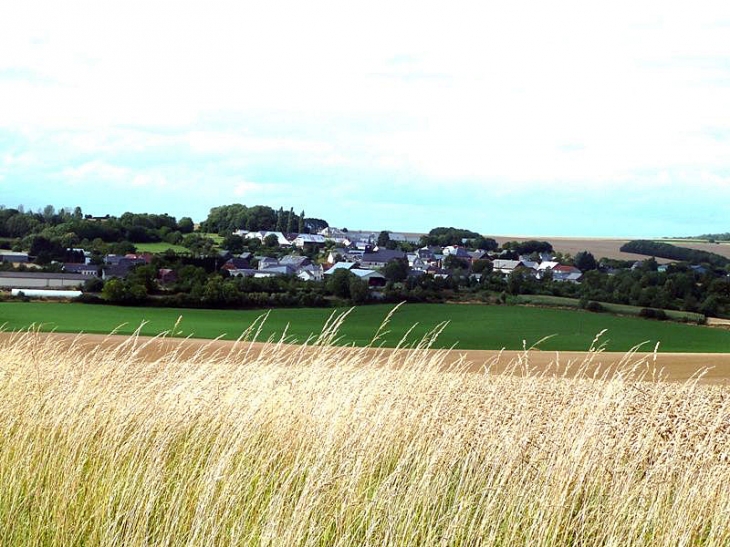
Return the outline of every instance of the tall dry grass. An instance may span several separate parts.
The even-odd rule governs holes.
[[[178,344],[169,340],[170,351],[154,363],[142,358],[144,341],[133,338],[113,349],[86,350],[81,344],[59,349],[52,339],[33,333],[17,334],[0,349],[0,542],[4,545],[589,545],[730,545],[730,393],[724,387],[641,381],[629,354],[620,372],[604,379],[556,377],[529,374],[527,362],[517,363],[511,374],[472,373],[457,368],[444,372],[444,353],[422,349],[395,352],[331,347],[331,332],[303,347],[239,345],[230,352],[182,359]]]

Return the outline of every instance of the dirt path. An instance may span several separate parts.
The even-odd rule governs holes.
[[[667,381],[685,381],[706,369],[701,382],[716,384],[730,384],[730,353],[719,354],[665,353],[638,353],[628,356],[623,353],[552,352],[532,351],[528,352],[479,350],[452,350],[446,354],[444,362],[448,365],[458,362],[468,363],[468,369],[475,372],[484,370],[488,366],[493,372],[501,372],[512,367],[518,374],[528,370],[533,373],[560,374],[571,376],[583,363],[589,374],[600,373],[608,367],[612,368],[622,363],[639,364],[637,370],[645,372],[649,378],[660,376]],[[137,346],[143,346],[138,355],[145,360],[154,361],[173,351],[177,352],[177,358],[181,360],[193,358],[203,360],[208,356],[225,355],[234,347],[234,342],[196,339],[157,339],[138,337]],[[49,339],[62,346],[74,345],[81,348],[115,348],[130,341],[127,336],[81,335],[53,333],[38,333],[39,340],[45,341]],[[0,332],[0,352],[8,344],[13,343],[14,334]],[[266,344],[256,343],[251,346],[257,352],[266,350]],[[399,356],[408,356],[408,350],[401,350]],[[321,351],[321,348],[308,348],[307,351]],[[300,346],[288,346],[295,350],[301,350]]]

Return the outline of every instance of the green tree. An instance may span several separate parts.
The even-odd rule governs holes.
[[[388,242],[389,244],[390,240],[389,232],[384,230],[379,233],[377,240],[377,246],[381,248],[387,248]]]
[[[264,238],[263,242],[264,246],[268,247],[269,248],[275,248],[279,246],[278,237],[274,234],[269,234]]]
[[[381,271],[388,281],[399,282],[405,281],[407,279],[410,269],[406,259],[400,259],[396,258],[389,261]]]
[[[351,274],[352,276],[349,282],[349,287],[350,299],[353,304],[362,304],[367,301],[369,293],[368,284],[363,280]]]
[[[598,264],[593,254],[587,251],[581,251],[576,254],[574,258],[574,266],[584,272],[593,270],[597,270]]]
[[[290,210],[287,216],[286,231],[288,233],[292,233],[294,228],[294,213],[293,208],[290,208]]]
[[[302,210],[298,220],[298,231],[301,235],[301,233],[305,233],[306,229],[305,222],[305,214],[304,210]]]
[[[223,248],[235,254],[239,254],[243,252],[245,245],[243,238],[240,236],[235,234],[231,234],[224,238],[221,244],[222,248]]]
[[[194,232],[194,224],[193,220],[189,217],[182,217],[178,223],[178,229],[182,234],[186,234]]]
[[[350,282],[353,278],[356,279],[358,278],[348,270],[343,268],[341,268],[332,273],[326,281],[326,288],[329,293],[341,298],[350,298]]]

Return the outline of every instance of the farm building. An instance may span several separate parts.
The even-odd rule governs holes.
[[[10,251],[0,250],[0,262],[19,263],[29,263],[29,257],[27,253],[16,252]]]
[[[82,295],[82,291],[72,290],[60,290],[38,289],[12,289],[11,294],[14,296],[24,296],[30,298],[42,298],[65,299],[71,299],[76,298]]]
[[[79,274],[47,273],[25,272],[0,272],[0,287],[5,288],[36,289],[62,288],[69,287],[77,287],[83,284],[90,277]]]

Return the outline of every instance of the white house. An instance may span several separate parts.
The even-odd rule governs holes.
[[[294,239],[293,244],[296,246],[302,248],[306,245],[317,245],[321,246],[325,245],[326,240],[324,236],[317,234],[300,234]]]
[[[282,232],[268,231],[258,231],[256,232],[250,232],[245,235],[245,238],[250,239],[256,238],[263,242],[269,235],[274,235],[277,237],[277,241],[280,246],[288,246],[292,243],[286,238]]]

